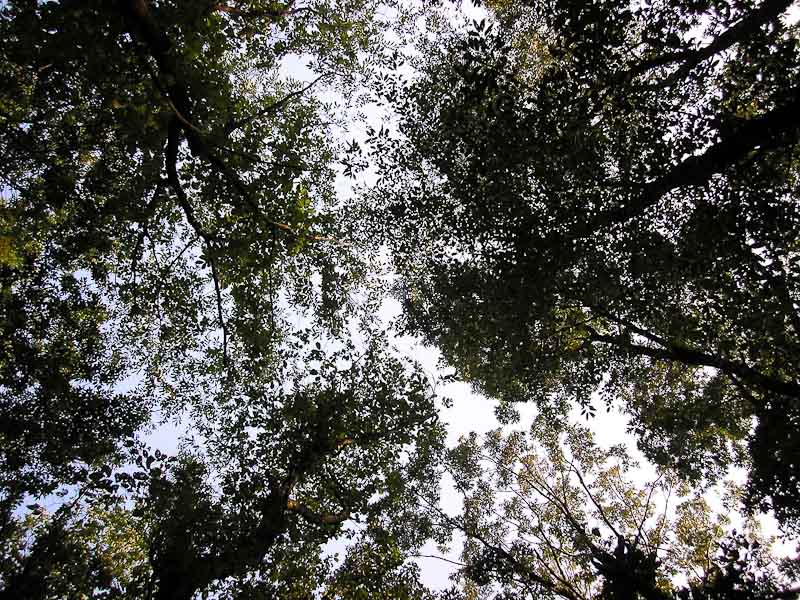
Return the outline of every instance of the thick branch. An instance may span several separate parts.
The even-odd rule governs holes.
[[[186,87],[180,83],[177,67],[171,54],[172,44],[167,35],[163,32],[150,10],[148,0],[120,0],[121,10],[127,20],[134,35],[146,47],[158,66],[159,72],[165,76],[163,79],[169,83],[165,86],[165,91],[175,110],[186,120],[190,122],[192,118],[191,104]]]
[[[677,62],[681,63],[678,68],[664,83],[670,85],[679,81],[686,77],[694,67],[715,55],[750,37],[764,25],[777,19],[791,6],[794,0],[765,0],[759,7],[722,33],[709,44],[696,50],[688,50],[663,54],[644,61],[619,76],[618,80],[626,81],[643,74],[651,69],[672,64]]]
[[[262,499],[258,506],[258,523],[252,530],[242,531],[229,537],[223,532],[216,537],[216,543],[208,549],[192,544],[192,534],[184,528],[175,528],[158,536],[159,542],[151,545],[150,562],[159,583],[154,600],[190,600],[198,590],[204,589],[211,583],[246,572],[260,563],[265,555],[287,529],[288,522],[285,516],[285,497],[281,494],[269,494]],[[198,527],[199,523],[190,523],[187,527]]]
[[[795,143],[800,131],[800,88],[794,88],[791,102],[773,109],[760,117],[741,121],[737,129],[724,137],[701,154],[687,158],[670,169],[658,179],[644,185],[641,192],[624,205],[606,210],[595,217],[575,223],[566,234],[559,233],[548,236],[537,244],[541,249],[561,248],[567,241],[585,238],[604,228],[615,225],[624,225],[658,203],[662,197],[673,190],[683,187],[705,185],[716,175],[739,163],[754,150],[775,148],[787,143]]]
[[[682,346],[672,345],[668,348],[657,348],[630,343],[626,338],[601,334],[588,327],[589,333],[588,339],[592,342],[602,343],[615,346],[627,354],[637,355],[695,366],[712,367],[731,377],[736,377],[752,386],[774,393],[800,399],[800,386],[796,383],[767,376],[746,365],[720,357]]]
[[[313,511],[306,506],[293,500],[287,501],[287,510],[300,516],[308,522],[319,525],[326,525],[339,524],[350,518],[350,513],[342,513],[330,514],[328,513],[320,514]]]

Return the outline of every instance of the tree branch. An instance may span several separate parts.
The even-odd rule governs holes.
[[[637,528],[637,533],[633,545],[634,551],[638,546],[639,542],[643,537],[644,530],[643,528],[646,521],[653,493],[658,483],[662,477],[661,473],[651,485],[650,484],[647,498],[641,519]]]
[[[176,196],[179,204],[188,222],[195,232],[203,241],[206,248],[206,254],[210,267],[215,290],[218,317],[223,336],[223,366],[227,369],[228,365],[227,342],[228,335],[227,330],[227,325],[224,319],[223,312],[221,289],[218,271],[214,254],[215,248],[215,237],[204,230],[197,220],[192,207],[181,184],[177,170],[179,135],[177,124],[177,116],[170,123],[166,155],[165,166],[168,176],[168,181]]]
[[[668,77],[661,85],[666,86],[672,85],[686,77],[696,66],[715,55],[728,49],[752,35],[762,26],[779,18],[792,4],[794,0],[765,0],[759,7],[722,33],[703,48],[667,53],[644,61],[627,71],[614,78],[618,81],[628,81],[655,68],[681,62],[677,70]]]
[[[294,91],[288,94],[276,102],[272,103],[250,116],[228,124],[225,128],[225,133],[228,135],[254,120],[278,111],[286,105],[292,100],[304,94],[325,77],[325,74],[321,74],[312,81],[302,88]]]
[[[596,499],[585,482],[584,479],[579,470],[572,461],[568,461],[568,463],[578,479],[581,486],[587,494],[592,503],[598,510],[604,523],[609,527],[614,534],[619,538],[620,534],[610,521],[607,516],[603,507]]]
[[[625,338],[600,334],[594,329],[587,327],[589,333],[588,340],[614,346],[626,353],[675,362],[680,362],[687,365],[712,367],[732,377],[737,377],[751,385],[775,393],[800,400],[800,384],[767,376],[746,365],[696,350],[671,343],[668,348],[657,348],[629,343]]]
[[[660,177],[642,187],[641,192],[624,205],[602,211],[599,215],[573,224],[566,234],[559,233],[550,235],[536,244],[539,248],[546,249],[560,248],[569,240],[588,238],[600,229],[615,225],[624,225],[658,203],[662,197],[673,190],[683,187],[705,185],[716,175],[737,164],[755,149],[769,149],[779,147],[788,135],[792,143],[796,140],[800,131],[800,87],[792,89],[792,100],[786,104],[775,108],[757,118],[742,120],[733,132],[724,136],[701,154],[692,156],[675,165]]]
[[[339,524],[350,518],[350,513],[345,513],[327,514],[329,513],[320,514],[313,511],[303,504],[299,503],[294,500],[288,500],[286,505],[287,511],[297,514],[307,521],[314,524],[321,525],[328,525]]]
[[[185,136],[193,156],[205,161],[229,183],[246,204],[254,216],[270,226],[288,233],[296,238],[305,238],[312,241],[328,241],[342,245],[342,242],[325,236],[307,235],[296,232],[291,226],[264,217],[258,205],[253,199],[246,184],[232,168],[221,158],[210,150],[216,144],[209,142],[200,128],[193,122],[191,97],[170,54],[172,43],[158,25],[150,10],[147,0],[121,0],[123,12],[129,23],[132,34],[143,44],[155,61],[162,78],[171,83],[164,85],[160,81],[158,73],[151,73],[157,86],[165,96]],[[173,139],[174,131],[171,123],[170,138]]]
[[[293,8],[296,0],[289,0],[283,8],[274,10],[262,9],[254,9],[248,10],[222,3],[214,5],[213,10],[219,12],[225,13],[243,19],[269,18],[276,21],[286,16],[298,14],[304,12],[315,12],[312,7],[307,7]]]

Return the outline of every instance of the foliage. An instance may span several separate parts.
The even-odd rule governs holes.
[[[750,506],[796,521],[798,385],[797,160],[797,34],[777,19],[788,3],[658,3],[634,9],[621,2],[490,3],[495,25],[451,34],[444,14],[393,0],[189,1],[185,0],[15,0],[0,5],[0,545],[0,598],[433,598],[411,558],[429,539],[444,544],[455,527],[465,533],[463,586],[441,596],[481,593],[499,583],[506,595],[523,592],[624,597],[623,590],[711,599],[749,587],[768,598],[784,581],[750,533],[723,541],[724,523],[698,498],[684,498],[676,514],[655,515],[654,497],[675,484],[666,476],[643,491],[628,483],[623,451],[595,449],[586,431],[563,425],[563,416],[576,401],[590,414],[595,390],[625,405],[646,454],[696,480],[751,459]],[[459,375],[504,402],[500,413],[511,421],[510,401],[534,399],[543,410],[532,436],[493,434],[482,450],[474,437],[446,455],[432,381],[416,362],[398,357],[379,317],[386,288],[384,242],[401,276],[395,290],[405,303],[404,327],[440,347]],[[398,109],[402,136],[365,126],[372,156],[345,140],[351,117],[363,123],[365,83]],[[409,85],[393,75],[406,70],[395,44],[423,17],[436,32],[416,60],[423,77]],[[381,179],[373,194],[349,204],[337,195],[337,175],[374,167]],[[464,514],[454,519],[436,511],[443,459],[466,498]],[[170,457],[143,441],[150,424],[181,419],[186,433]],[[496,521],[493,483],[516,487],[517,500],[500,503]],[[689,31],[702,23],[710,42],[693,43]],[[346,547],[340,562],[328,551],[333,540]],[[689,586],[675,590],[674,575],[687,574]],[[572,451],[560,446],[563,429]]]
[[[4,545],[9,559],[0,577],[4,597],[54,598],[83,596],[187,599],[197,594],[306,597],[326,582],[333,563],[321,556],[323,544],[346,534],[345,521],[390,521],[393,515],[412,515],[408,493],[436,494],[433,465],[442,433],[427,380],[415,365],[397,358],[373,322],[377,304],[366,276],[370,259],[346,241],[334,185],[340,148],[334,134],[347,125],[347,112],[361,107],[357,91],[388,31],[378,12],[389,4],[365,0],[295,2],[146,0],[34,2],[3,2],[0,15],[0,151],[4,156],[0,213],[0,473]],[[152,418],[182,418],[191,437],[176,457],[149,452],[140,441]],[[20,501],[76,493],[80,499],[49,516],[20,506]],[[103,549],[119,520],[138,535],[134,554]],[[424,521],[413,532],[391,531],[396,547],[406,549],[425,537]],[[286,76],[301,56],[308,81]],[[320,100],[325,88],[343,96],[339,103]]]
[[[541,415],[533,423],[529,432],[490,432],[482,442],[474,434],[461,440],[451,451],[446,466],[463,498],[463,511],[454,517],[439,511],[440,526],[462,532],[465,537],[461,557],[463,565],[457,575],[464,591],[501,593],[495,597],[645,599],[690,598],[774,598],[791,588],[793,562],[778,566],[769,556],[770,539],[763,538],[752,523],[738,535],[724,513],[713,511],[705,499],[663,475],[640,487],[630,481],[637,467],[623,447],[599,448],[586,428],[568,424],[559,435]],[[733,487],[722,506],[735,507],[737,491]]]
[[[77,498],[70,503],[63,505],[52,514],[38,504],[25,518],[14,520],[3,533],[2,566],[1,576],[5,584],[0,594],[2,598],[53,598],[78,597],[115,598],[144,596],[148,574],[146,541],[135,519],[121,504],[86,506]]]
[[[781,20],[790,2],[655,2],[635,7],[613,0],[584,4],[554,0],[534,3],[490,3],[495,18],[421,42],[420,76],[409,85],[391,77],[379,92],[396,108],[400,133],[369,140],[382,178],[371,197],[370,235],[389,246],[402,279],[396,290],[404,305],[404,328],[440,348],[447,364],[482,391],[507,402],[530,401],[557,415],[576,405],[593,415],[592,395],[599,390],[607,403],[622,402],[646,456],[695,480],[719,476],[729,465],[754,460],[750,506],[769,505],[786,525],[796,522],[798,473],[796,427],[771,436],[765,424],[798,418],[800,339],[798,247],[798,44],[797,28]]]
[[[4,45],[0,66],[0,146],[4,155],[2,219],[3,343],[3,461],[20,482],[27,468],[41,475],[22,484],[25,492],[47,492],[52,481],[65,480],[69,463],[107,455],[114,441],[131,434],[146,421],[153,406],[169,414],[199,400],[194,389],[268,367],[286,324],[280,315],[287,303],[336,332],[347,318],[349,285],[363,274],[364,263],[338,241],[333,185],[336,144],[329,136],[328,108],[309,94],[314,85],[354,85],[367,67],[362,51],[377,41],[382,28],[373,17],[377,4],[368,1],[339,4],[164,2],[129,1],[119,2],[11,2],[3,5],[0,32]],[[285,62],[296,53],[310,54],[316,78],[307,84],[281,75]],[[69,413],[79,434],[52,435]]]
[[[201,429],[203,444],[187,444],[176,458],[150,452],[138,442],[129,444],[134,471],[106,467],[90,474],[84,488],[93,497],[88,506],[126,501],[132,507],[125,513],[140,537],[146,579],[111,575],[109,580],[71,581],[87,593],[94,588],[139,598],[146,586],[156,599],[189,599],[198,591],[304,598],[322,586],[333,564],[320,556],[323,543],[344,533],[344,522],[367,523],[374,529],[382,523],[411,523],[416,498],[423,494],[435,503],[437,491],[435,462],[442,433],[427,380],[418,370],[391,356],[376,343],[361,354],[351,347],[328,353],[317,348],[301,353],[285,347],[282,354],[296,358],[266,384],[216,407],[220,413]],[[52,566],[41,573],[22,567],[5,574],[5,594],[25,594],[22,585],[47,585],[43,598],[59,597],[54,587],[41,583],[60,570]],[[402,527],[383,527],[383,539],[398,557],[426,539],[424,517],[419,514],[417,526],[405,532]],[[38,535],[48,545],[47,559],[62,564],[47,535]],[[135,562],[122,556],[118,565],[109,559],[115,569],[133,569]],[[21,563],[31,562],[37,554],[35,548],[21,554]],[[75,527],[61,526],[69,540],[81,534]],[[369,553],[366,568],[379,568]],[[90,554],[85,544],[74,551]],[[309,377],[308,364],[319,364]]]

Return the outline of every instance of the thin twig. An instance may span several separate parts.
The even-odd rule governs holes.
[[[268,114],[275,112],[281,109],[293,99],[303,95],[328,74],[321,74],[312,81],[302,88],[294,91],[288,94],[279,100],[272,103],[250,116],[231,123],[225,127],[225,133],[229,135],[231,133],[256,119],[262,118]]]

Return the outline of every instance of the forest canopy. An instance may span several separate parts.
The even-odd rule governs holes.
[[[622,599],[789,598],[800,592],[799,558],[778,558],[772,546],[800,533],[800,118],[798,29],[787,1],[663,0],[655,3],[540,1],[418,4],[392,0],[185,1],[181,0],[18,0],[0,5],[0,547],[0,598],[511,598]],[[466,382],[496,407],[501,428],[448,441],[446,383]],[[591,432],[607,409],[622,412],[629,426],[608,449]],[[453,573],[448,588],[433,586],[420,561],[432,546]],[[440,353],[437,370],[397,347],[403,335]],[[180,423],[178,450],[160,448],[150,433],[164,423]],[[635,445],[656,475],[636,477]],[[534,406],[533,421],[519,424],[519,406]],[[732,468],[747,473],[743,485],[731,482]],[[775,521],[773,534],[760,529],[766,513]],[[399,300],[399,317],[391,323],[388,307]]]
[[[419,78],[398,92],[399,139],[377,142],[389,148],[384,180],[371,197],[379,207],[372,215],[403,277],[395,292],[404,301],[404,328],[442,349],[446,362],[485,393],[509,402],[532,401],[557,414],[576,403],[593,412],[592,396],[598,392],[606,404],[623,406],[643,452],[657,464],[669,464],[690,479],[716,477],[733,463],[751,466],[750,503],[770,507],[787,523],[799,517],[798,354],[800,340],[798,260],[798,63],[797,28],[780,20],[789,3],[655,3],[633,10],[622,1],[584,5],[555,1],[496,5],[497,24],[482,23],[427,46]]]

